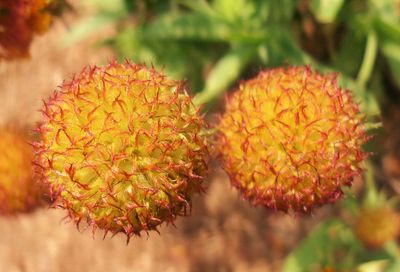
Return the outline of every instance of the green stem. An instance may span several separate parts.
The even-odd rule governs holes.
[[[356,80],[357,84],[360,88],[364,88],[370,77],[372,73],[377,53],[378,43],[377,34],[373,31],[371,31],[368,35],[367,39],[366,46],[362,63]]]
[[[367,204],[370,205],[374,206],[377,204],[378,198],[378,191],[376,187],[374,175],[373,166],[370,162],[367,162],[366,170],[366,190],[367,188],[366,198]]]

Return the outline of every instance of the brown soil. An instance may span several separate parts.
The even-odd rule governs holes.
[[[279,214],[268,214],[264,209],[251,207],[245,201],[240,200],[235,190],[231,188],[225,175],[218,169],[210,179],[207,194],[195,197],[191,217],[179,218],[174,225],[160,227],[160,235],[154,232],[138,237],[133,237],[128,245],[123,234],[103,239],[101,230],[93,235],[89,229],[78,231],[74,225],[66,220],[64,210],[40,209],[30,214],[13,217],[0,218],[0,271],[19,272],[47,272],[106,271],[271,271],[279,271],[284,257],[297,242],[306,225],[314,225],[320,216],[301,219]]]

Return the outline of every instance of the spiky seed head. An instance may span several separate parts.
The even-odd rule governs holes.
[[[35,144],[37,170],[50,185],[58,205],[67,210],[70,218],[77,223],[85,221],[94,229],[98,228],[114,233],[123,232],[129,237],[142,231],[155,230],[157,226],[163,222],[171,222],[179,215],[185,215],[189,212],[193,193],[201,191],[203,176],[207,169],[208,152],[204,120],[199,114],[199,108],[194,106],[184,87],[182,82],[172,80],[151,68],[127,62],[123,64],[113,62],[104,67],[87,67],[71,81],[64,82],[57,92],[44,105],[42,109],[44,120],[39,127],[41,140]]]
[[[29,56],[29,50],[30,44],[35,34],[42,34],[48,29],[52,21],[53,16],[49,7],[59,0],[2,0],[0,3],[0,59],[6,59],[23,58]]]
[[[32,148],[28,143],[29,140],[25,131],[7,126],[0,128],[0,215],[8,215],[31,211],[36,207],[43,203],[43,192],[35,178],[31,163],[33,155]]]
[[[255,205],[262,205],[275,210],[307,213],[313,208],[329,202],[335,202],[342,194],[341,186],[350,186],[354,177],[361,171],[361,163],[367,155],[360,149],[366,139],[362,123],[363,117],[348,91],[342,89],[338,86],[334,75],[322,75],[306,66],[302,67],[279,68],[263,71],[255,78],[241,83],[239,88],[227,102],[226,111],[221,118],[218,128],[218,148],[223,167],[228,174],[233,185],[238,188],[244,197],[248,199]]]
[[[385,243],[395,239],[399,236],[400,224],[400,219],[399,215],[392,207],[388,206],[379,206],[377,207],[366,207],[361,210],[357,216],[353,228],[354,231],[359,240],[366,246],[373,249],[378,248],[384,245]]]

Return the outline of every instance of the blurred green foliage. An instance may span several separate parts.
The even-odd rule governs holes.
[[[299,272],[320,271],[344,271],[371,272],[397,272],[400,268],[400,264],[398,248],[393,242],[387,244],[384,248],[377,250],[370,250],[364,247],[354,234],[351,227],[340,220],[335,219],[331,219],[318,225],[300,245],[289,254],[284,263],[283,272]],[[329,270],[327,268],[334,269]]]
[[[171,77],[187,79],[191,89],[201,93],[196,98],[197,103],[208,102],[225,91],[243,77],[255,75],[261,67],[273,67],[291,64],[309,64],[323,71],[339,72],[339,79],[344,86],[354,91],[365,113],[372,115],[379,114],[377,99],[384,99],[385,82],[392,84],[396,89],[400,89],[400,37],[399,0],[284,0],[280,1],[268,0],[136,0],[118,0],[114,1],[100,0],[89,0],[98,10],[93,17],[77,25],[72,32],[68,39],[75,40],[106,25],[113,24],[116,30],[116,34],[104,41],[105,45],[112,47],[121,59],[130,58],[137,62],[151,63],[158,67],[162,67]]]
[[[150,63],[159,68],[163,68],[168,75],[178,79],[186,79],[192,91],[197,93],[195,103],[210,103],[244,78],[253,77],[261,68],[288,65],[308,64],[323,72],[337,72],[340,83],[352,91],[361,105],[362,111],[372,120],[380,114],[380,105],[400,91],[400,0],[207,0],[89,0],[96,10],[94,16],[76,25],[66,40],[72,42],[106,26],[114,25],[115,33],[101,44],[111,47],[120,59],[128,58],[138,62]],[[333,267],[339,271],[400,271],[400,255],[395,243],[371,254],[355,237],[349,225],[340,219],[331,219],[320,224],[288,257],[284,266],[284,271],[321,271],[325,267]],[[358,209],[359,204],[355,199],[348,209]],[[370,186],[369,190],[375,194],[375,189]]]

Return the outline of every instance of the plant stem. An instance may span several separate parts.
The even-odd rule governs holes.
[[[368,205],[370,205],[375,206],[378,200],[378,191],[375,184],[375,180],[374,176],[373,165],[369,162],[367,162],[366,169],[366,190],[367,188],[366,196],[366,200]]]
[[[366,84],[368,81],[372,73],[377,53],[378,43],[377,34],[373,31],[371,31],[368,35],[367,39],[366,46],[362,63],[357,77],[356,82],[359,88],[365,88]]]

